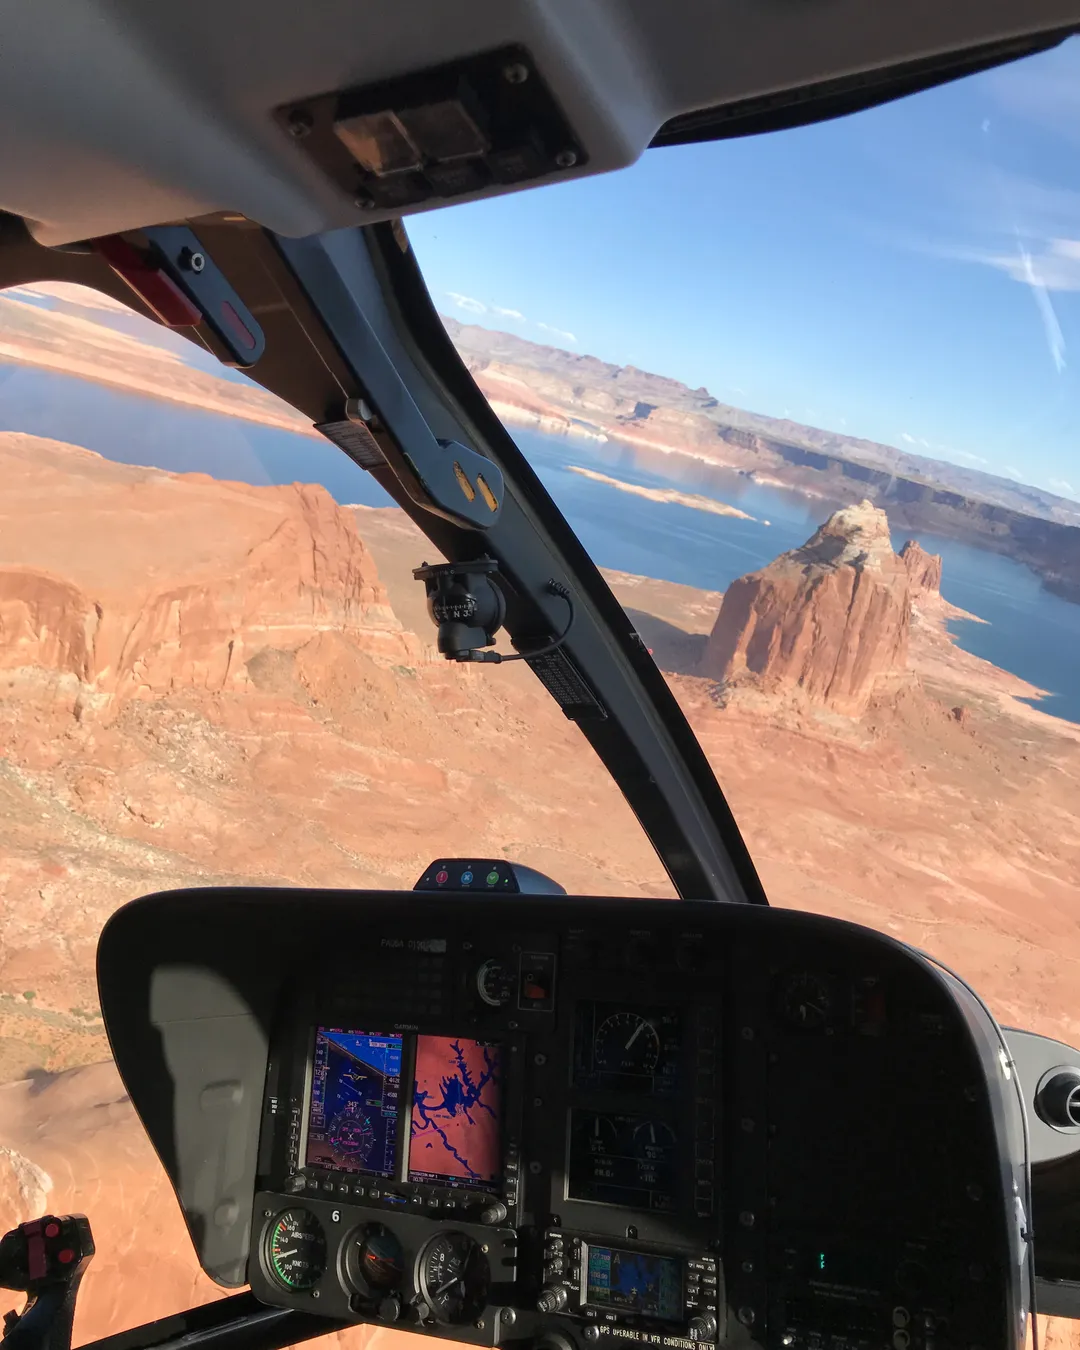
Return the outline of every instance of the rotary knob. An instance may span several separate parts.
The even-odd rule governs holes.
[[[540,1313],[549,1314],[560,1312],[564,1309],[567,1303],[567,1292],[564,1286],[549,1285],[542,1288],[537,1300],[537,1309]]]
[[[499,1199],[489,1204],[480,1214],[481,1222],[490,1225],[500,1224],[507,1218],[508,1212],[507,1206]]]
[[[690,1318],[688,1325],[688,1331],[690,1339],[696,1342],[715,1342],[717,1334],[717,1320],[711,1313],[703,1313]]]

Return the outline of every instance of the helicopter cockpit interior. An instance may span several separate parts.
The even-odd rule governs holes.
[[[712,768],[637,630],[462,363],[439,321],[407,237],[410,216],[623,169],[645,153],[836,118],[1052,47],[1080,29],[1077,0],[995,0],[980,7],[830,3],[503,3],[365,5],[195,0],[180,12],[123,0],[36,0],[1,17],[0,286],[72,282],[120,300],[280,397],[388,492],[446,562],[417,567],[443,658],[463,664],[523,660],[615,779],[670,876],[678,901],[568,895],[557,876],[467,851],[433,860],[411,891],[214,886],[149,894],[116,911],[99,939],[98,981],[104,1026],[127,1093],[172,1183],[202,1271],[234,1296],[93,1343],[102,1350],[181,1346],[268,1350],[363,1324],[478,1346],[549,1350],[756,1345],[781,1350],[1012,1350],[1031,1336],[1034,1310],[1080,1319],[1080,1052],[1041,1035],[1001,1027],[971,984],[924,952],[857,923],[771,906]],[[0,1250],[0,1284],[27,1289],[47,1272],[64,1296],[9,1322],[13,1350],[69,1350],[78,1246],[67,1218],[22,1234]],[[515,650],[492,650],[502,628]]]

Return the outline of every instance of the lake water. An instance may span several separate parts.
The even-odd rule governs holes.
[[[322,483],[339,502],[382,506],[394,503],[373,478],[322,437],[308,437],[231,417],[137,395],[51,371],[0,363],[0,429],[32,433],[79,445],[122,463],[152,466],[175,472],[203,472],[218,478],[264,485],[301,481]]]
[[[638,452],[630,447],[550,437],[514,428],[513,435],[592,556],[600,565],[709,589],[724,590],[732,580],[804,542],[829,515],[830,507],[794,492],[760,486],[739,475],[678,456],[678,479],[642,468]],[[952,603],[988,622],[983,624],[961,621],[951,625],[961,646],[1053,694],[1037,703],[1044,711],[1080,723],[1080,606],[1048,593],[1032,571],[1011,559],[923,532],[902,530],[893,533],[894,548],[910,537],[943,559],[942,595]],[[573,465],[597,469],[627,482],[712,496],[756,517],[751,521],[718,516],[683,506],[650,502],[570,471]]]
[[[829,513],[827,505],[680,457],[666,476],[642,466],[640,454],[628,447],[550,437],[516,428],[511,432],[595,561],[603,566],[715,590],[804,542]],[[0,429],[29,432],[84,446],[113,460],[260,484],[320,481],[339,502],[381,506],[394,504],[376,482],[328,442],[124,392],[57,373],[0,363]],[[966,649],[1054,694],[1039,706],[1080,723],[1080,607],[1049,594],[1030,570],[1004,557],[916,532],[922,546],[943,556],[943,593],[949,601],[989,622],[955,624],[957,639]],[[572,465],[596,469],[635,484],[700,493],[738,507],[756,519],[746,521],[639,498],[571,472]],[[893,541],[898,549],[911,532],[898,532]]]

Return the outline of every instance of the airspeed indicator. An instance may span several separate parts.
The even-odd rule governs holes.
[[[281,1212],[270,1224],[264,1238],[265,1265],[277,1283],[291,1292],[307,1292],[315,1287],[325,1271],[327,1251],[325,1233],[316,1216],[302,1206]]]

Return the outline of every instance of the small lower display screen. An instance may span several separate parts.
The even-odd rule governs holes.
[[[316,1033],[305,1164],[348,1173],[362,1173],[388,1177],[395,1174],[397,1162],[397,1129],[401,1077],[402,1037],[319,1026]]]
[[[677,1198],[676,1166],[677,1140],[673,1126],[662,1119],[623,1113],[573,1108],[570,1114],[570,1141],[567,1198],[609,1205],[661,1211],[674,1210]]]
[[[501,1176],[503,1089],[503,1052],[500,1046],[464,1038],[421,1035],[417,1037],[408,1175],[411,1181],[488,1190],[496,1189]]]
[[[667,1321],[680,1321],[683,1315],[681,1262],[673,1258],[589,1244],[587,1251],[584,1302],[591,1307],[639,1315]]]

